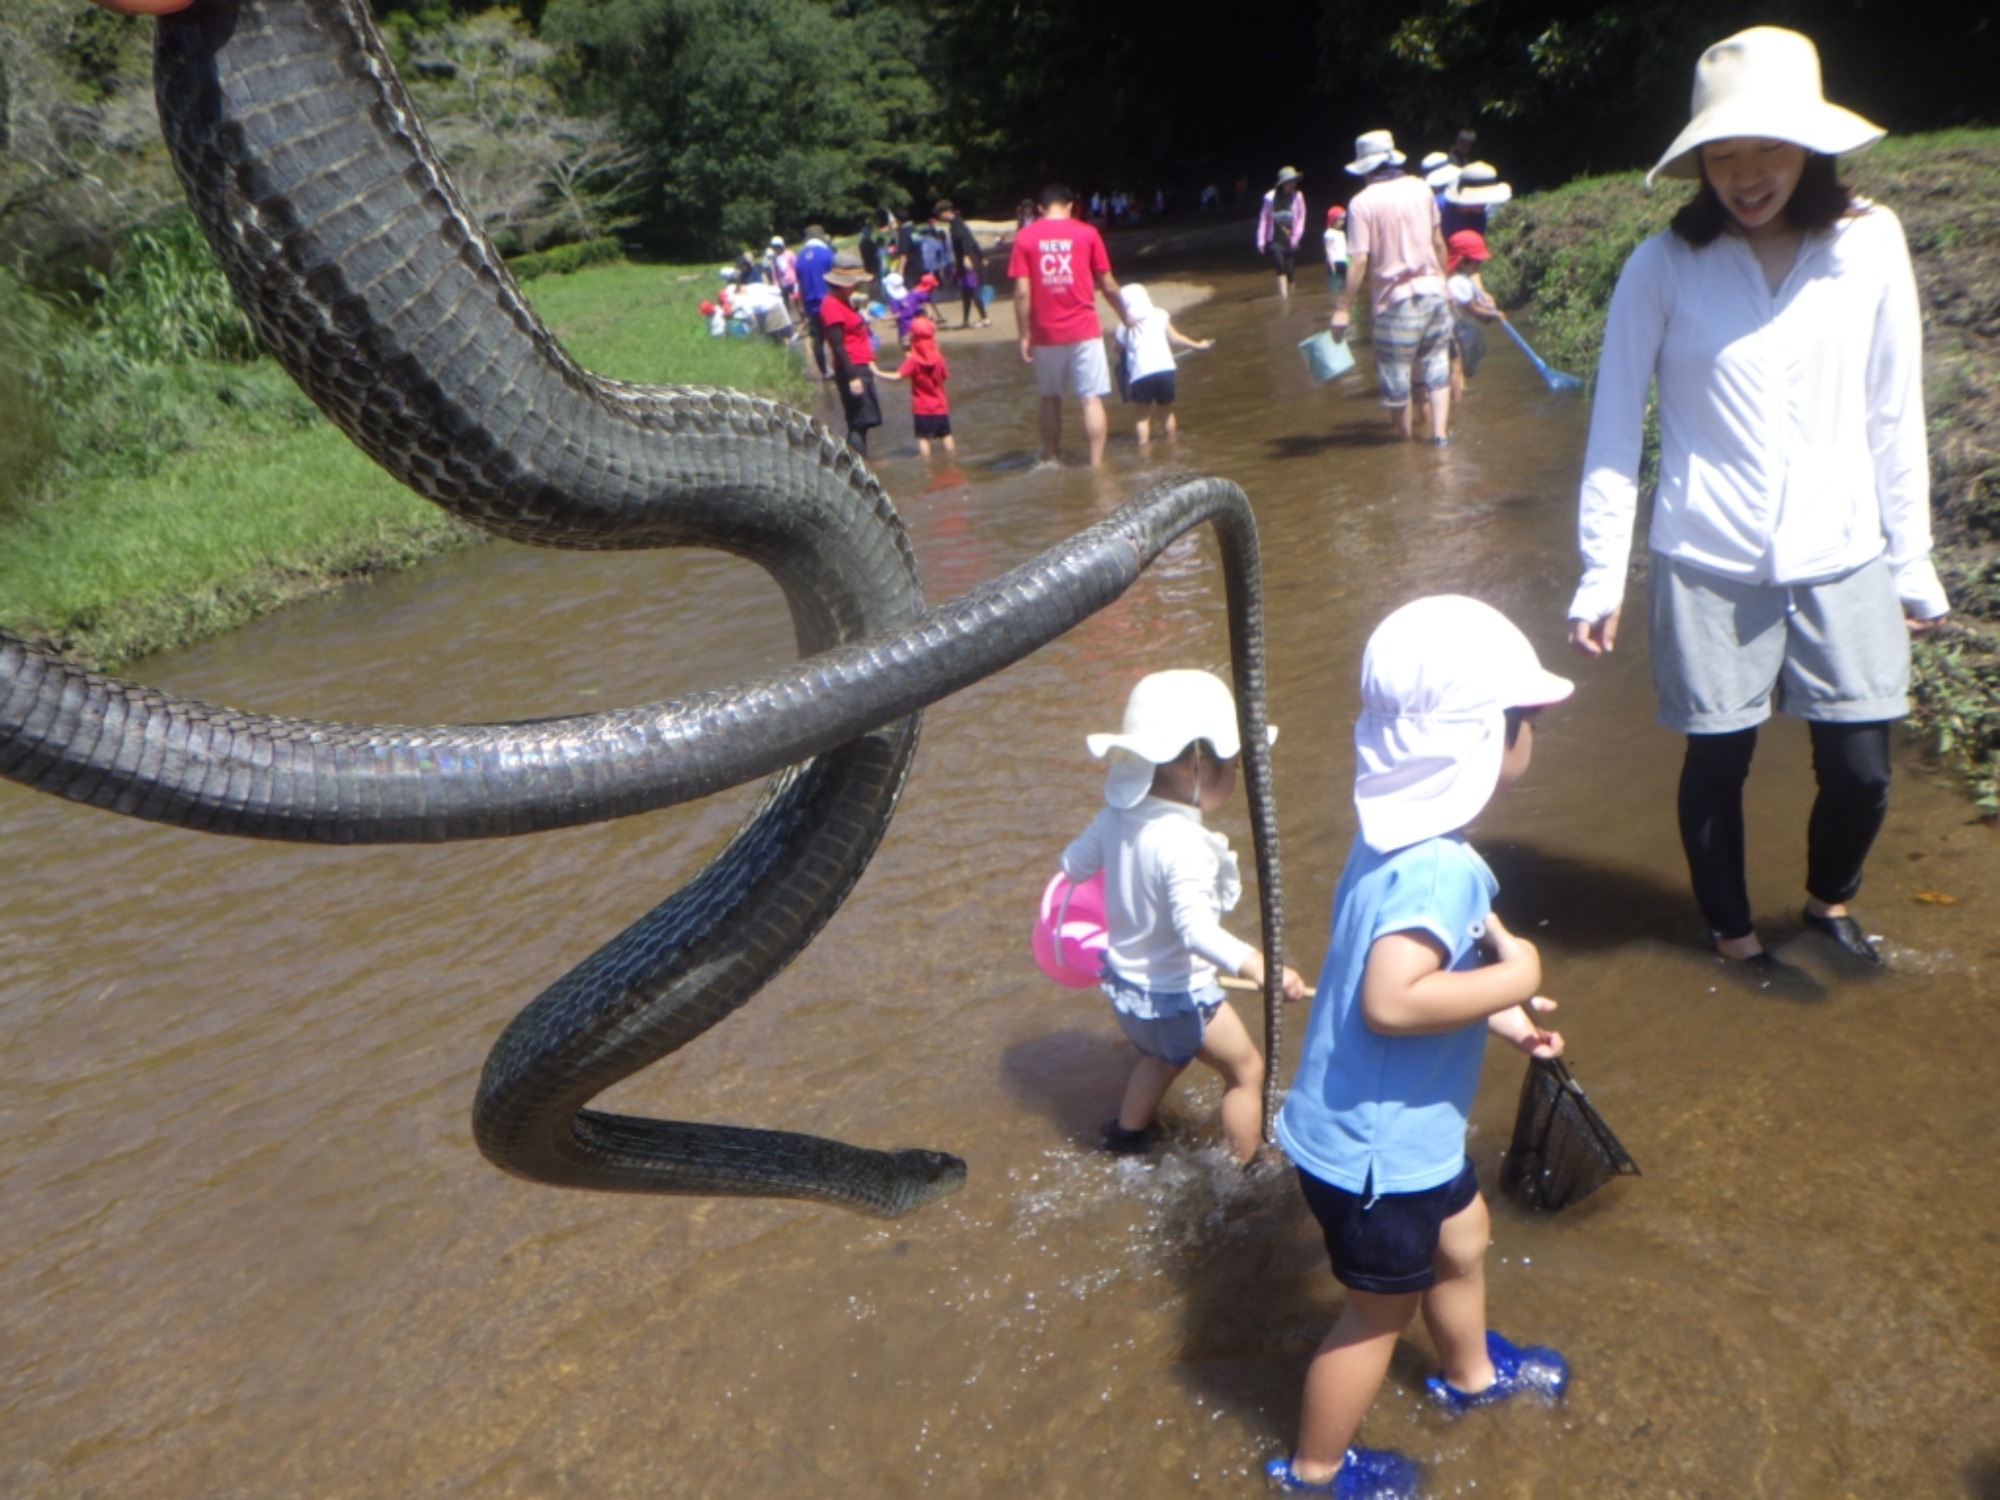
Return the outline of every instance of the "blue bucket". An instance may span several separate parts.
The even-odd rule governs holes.
[[[1347,342],[1335,342],[1329,330],[1322,331],[1301,342],[1298,347],[1310,373],[1315,381],[1322,382],[1333,379],[1351,370],[1356,362]]]

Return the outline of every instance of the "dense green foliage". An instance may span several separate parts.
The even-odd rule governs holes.
[[[554,0],[544,17],[543,36],[575,51],[578,65],[573,92],[581,107],[609,110],[641,162],[638,172],[643,232],[655,242],[690,249],[762,244],[775,227],[794,237],[810,217],[846,222],[877,204],[904,201],[910,190],[941,178],[948,160],[936,95],[920,67],[926,40],[916,13],[895,4],[832,6],[824,0],[768,0],[746,7],[729,0]]]
[[[620,241],[612,236],[561,245],[545,251],[510,258],[506,264],[518,283],[543,275],[569,274],[589,266],[606,264],[623,258],[623,248]]]
[[[1651,161],[1685,120],[1694,63],[1704,46],[1749,25],[1793,26],[1816,39],[1831,97],[1901,131],[1995,119],[1993,78],[2000,61],[2000,29],[1990,0],[1930,0],[1918,10],[1884,0],[1766,0],[1752,7],[1725,0],[1416,0],[1405,6],[1361,6],[1326,0],[1320,34],[1324,67],[1366,80],[1378,91],[1386,117],[1414,138],[1449,135],[1459,125],[1475,126],[1516,180],[1535,187]]]

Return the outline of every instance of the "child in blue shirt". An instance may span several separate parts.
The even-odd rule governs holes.
[[[1524,1389],[1559,1398],[1568,1366],[1552,1349],[1518,1348],[1486,1326],[1483,1266],[1490,1219],[1464,1148],[1466,1120],[1490,1032],[1531,1055],[1559,1056],[1563,1040],[1531,1017],[1556,1005],[1537,995],[1542,973],[1535,946],[1511,934],[1490,908],[1498,883],[1461,833],[1491,798],[1527,771],[1537,710],[1568,697],[1572,684],[1542,669],[1527,638],[1494,608],[1465,597],[1423,598],[1392,613],[1372,635],[1363,660],[1355,790],[1360,827],[1335,895],[1331,940],[1290,1093],[1275,1128],[1323,1234],[1347,1303],[1308,1369],[1297,1449],[1266,1468],[1282,1488],[1352,1497],[1415,1494],[1420,1469],[1401,1454],[1350,1446],[1384,1378],[1396,1341],[1420,1310],[1443,1368],[1426,1383],[1431,1399],[1452,1412],[1493,1403]]]

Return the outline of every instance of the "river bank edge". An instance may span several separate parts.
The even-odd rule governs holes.
[[[1983,815],[2000,816],[2000,130],[1965,130],[1893,141],[1843,166],[1855,189],[1896,209],[1908,233],[1923,300],[1938,564],[1954,604],[1954,621],[1936,640],[1918,643],[1910,729],[1959,775]],[[1507,308],[1531,316],[1550,362],[1587,375],[1593,370],[1611,289],[1630,248],[1664,226],[1683,196],[1677,191],[1646,193],[1639,173],[1585,179],[1515,200],[1495,221],[1487,283]],[[224,583],[162,598],[99,629],[83,619],[50,629],[33,620],[4,622],[55,645],[73,659],[105,669],[223,633],[268,612],[480,542],[483,535],[410,497],[411,516],[386,521],[369,536],[342,535],[327,543],[302,530],[282,558],[254,558]],[[1236,213],[1110,232],[1113,260],[1125,280],[1139,280],[1143,267],[1227,247],[1245,237],[1247,220]],[[601,276],[658,273],[676,302],[696,296],[700,272],[627,266],[590,268],[530,283],[532,299],[562,304]],[[780,374],[766,366],[742,387],[810,410],[813,390],[799,367]],[[996,306],[991,330],[957,333],[959,339],[1012,337],[1010,312]],[[1173,312],[1202,300],[1209,288],[1176,282],[1167,304]],[[1011,226],[980,221],[981,242],[1002,249]],[[566,337],[575,338],[574,319],[557,305],[548,319]],[[635,378],[663,381],[692,377],[655,369]]]

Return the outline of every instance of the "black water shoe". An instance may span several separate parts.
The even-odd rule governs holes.
[[[1884,960],[1878,945],[1865,931],[1859,922],[1851,915],[1821,915],[1804,909],[1802,916],[1806,925],[1824,935],[1849,956],[1875,967],[1884,966]]]
[[[1115,1155],[1137,1155],[1149,1151],[1159,1138],[1160,1131],[1157,1121],[1138,1130],[1128,1130],[1115,1119],[1102,1128],[1101,1134],[1103,1149]]]

